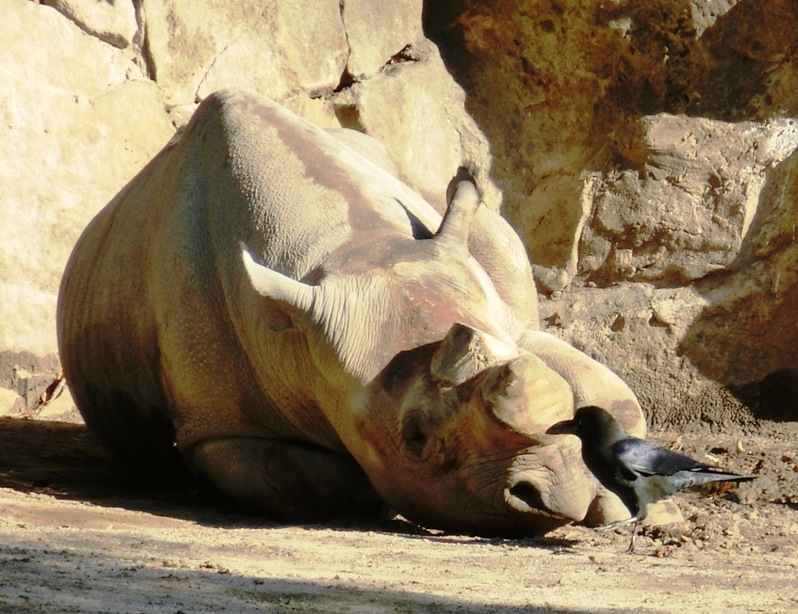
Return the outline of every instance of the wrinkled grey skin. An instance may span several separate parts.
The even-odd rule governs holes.
[[[639,406],[630,390],[608,370],[561,341],[538,331],[536,295],[526,254],[516,235],[498,215],[479,207],[479,194],[466,176],[454,179],[445,219],[414,192],[354,148],[369,140],[334,138],[272,102],[236,92],[221,92],[206,98],[178,141],[170,144],[94,219],[76,246],[62,280],[58,314],[59,347],[66,376],[79,409],[93,432],[131,468],[161,476],[182,464],[232,498],[291,520],[319,520],[350,512],[378,514],[387,506],[424,525],[469,532],[535,534],[594,513],[598,521],[612,519],[618,511],[582,465],[577,439],[545,435],[548,426],[573,416],[574,403],[602,404],[635,433],[644,429]]]

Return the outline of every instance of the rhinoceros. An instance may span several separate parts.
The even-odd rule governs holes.
[[[598,522],[625,517],[622,506],[603,491],[582,464],[577,438],[545,434],[550,425],[573,417],[576,405],[600,405],[640,436],[645,424],[635,396],[612,371],[538,328],[537,298],[528,257],[517,235],[499,215],[480,205],[479,191],[468,173],[455,169],[444,216],[385,168],[378,144],[361,134],[326,132],[270,100],[235,90],[207,96],[181,135],[169,143],[89,224],[74,248],[63,277],[58,306],[59,349],[67,381],[90,430],[128,467],[159,477],[181,468],[238,502],[289,521],[325,521],[342,514],[384,514],[388,509],[424,526],[480,534],[538,534],[587,516]]]

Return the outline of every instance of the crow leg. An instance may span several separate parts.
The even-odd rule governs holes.
[[[629,547],[626,552],[631,554],[636,552],[635,540],[636,540],[638,524],[640,519],[636,517],[632,517],[627,519],[596,527],[595,531],[602,532],[607,532],[632,524],[631,539]]]
[[[626,552],[629,554],[634,554],[636,551],[635,540],[636,540],[638,524],[637,520],[635,520],[631,533],[631,539],[629,547]]]

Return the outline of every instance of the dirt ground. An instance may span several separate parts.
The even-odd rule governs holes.
[[[735,490],[707,497],[679,496],[676,501],[686,519],[685,525],[645,529],[640,554],[626,555],[627,533],[602,534],[584,527],[564,527],[545,537],[516,540],[479,538],[428,531],[397,519],[382,524],[351,520],[334,525],[288,526],[235,512],[197,492],[157,492],[134,483],[106,460],[82,425],[6,418],[0,421],[0,612],[194,613],[213,612],[551,612],[790,612],[798,610],[798,434],[797,423],[764,423],[755,431],[718,434],[681,434],[682,450],[698,458],[708,453],[724,467],[758,474],[760,478]],[[651,437],[661,443],[674,443],[679,433],[653,433]]]

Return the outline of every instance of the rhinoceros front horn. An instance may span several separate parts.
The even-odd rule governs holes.
[[[246,246],[240,242],[243,263],[248,276],[254,289],[263,296],[286,304],[303,312],[309,312],[312,307],[317,288],[295,280],[255,262]]]
[[[439,382],[452,386],[458,386],[492,366],[502,363],[519,355],[519,349],[489,334],[460,323],[454,323],[433,356],[430,365],[432,376]]]
[[[504,364],[491,367],[483,379],[482,390],[484,401],[495,417],[515,431],[537,439],[544,439],[546,431],[551,424],[569,418],[573,413],[573,396],[571,388],[563,378],[534,355],[522,355]]]

